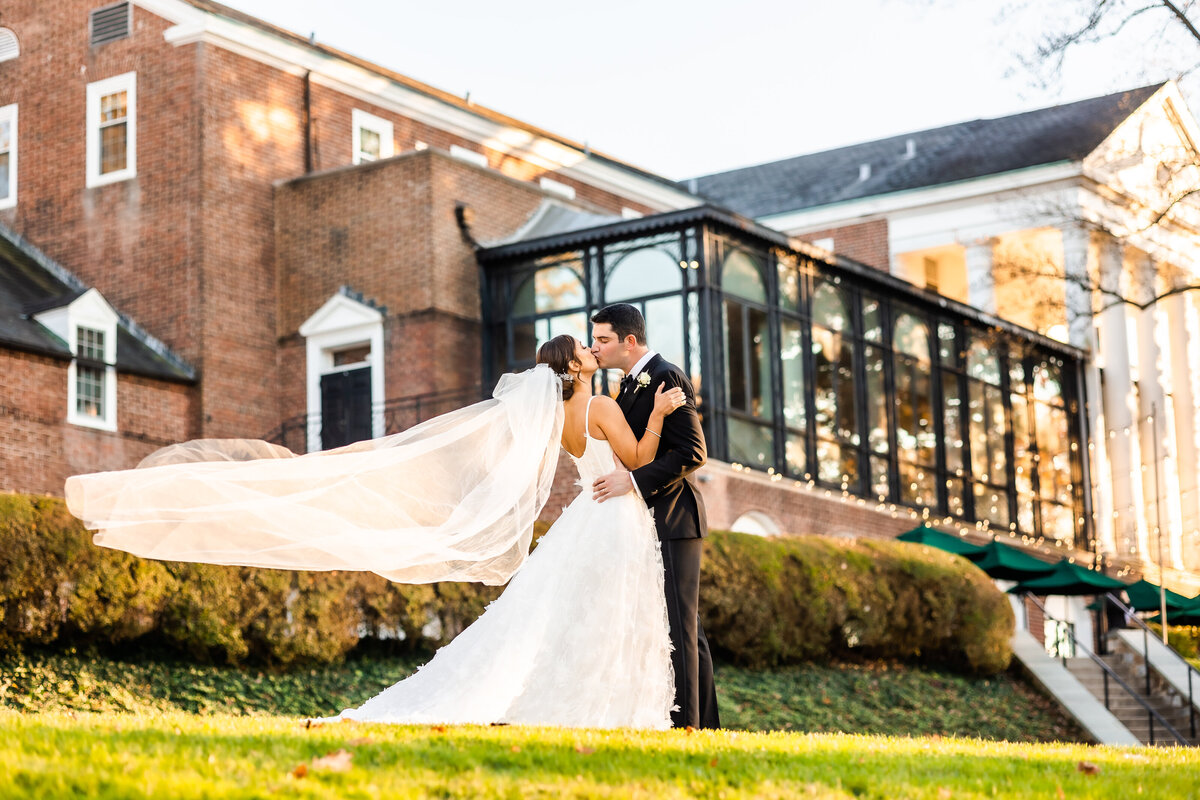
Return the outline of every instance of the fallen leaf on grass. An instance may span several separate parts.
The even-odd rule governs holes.
[[[430,731],[438,733],[444,733],[446,730],[445,726],[435,725],[436,726],[431,726]]]
[[[711,767],[717,767],[719,762],[718,758],[715,757],[710,760],[709,765]]]
[[[352,765],[353,753],[340,748],[338,751],[315,758],[308,764],[301,763],[292,771],[292,775],[297,778],[302,778],[307,776],[310,770],[315,771],[343,772],[349,770]]]
[[[938,796],[939,800],[949,800],[952,796],[951,790],[945,787],[941,787],[938,791]]]
[[[1100,772],[1099,766],[1089,761],[1080,761],[1077,765],[1077,771],[1087,775],[1094,775]]]
[[[576,744],[574,748],[576,752],[581,754],[588,755],[595,753],[595,749],[578,744]]]
[[[511,752],[516,753],[522,752],[521,751],[521,747],[518,745],[513,745],[511,748]]]
[[[349,746],[360,746],[369,744],[373,744],[373,740],[368,737],[360,737],[348,741],[347,744]]]

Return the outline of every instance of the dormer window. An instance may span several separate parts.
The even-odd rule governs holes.
[[[101,420],[107,417],[106,401],[106,375],[108,368],[105,363],[105,331],[83,326],[76,326],[76,339],[75,416]]]
[[[96,289],[90,289],[68,304],[44,311],[34,316],[37,321],[65,342],[73,356],[67,371],[67,421],[75,425],[111,431],[117,430],[117,412],[116,347],[118,316]]]
[[[0,27],[0,62],[17,58],[20,53],[19,42],[15,34],[11,29]]]

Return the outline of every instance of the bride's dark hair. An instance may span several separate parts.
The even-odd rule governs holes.
[[[569,364],[575,357],[576,340],[573,336],[562,334],[548,341],[539,348],[536,358],[536,364],[546,364],[559,376],[570,375]],[[569,399],[573,394],[575,386],[575,381],[569,378],[563,381],[562,397],[564,401]]]

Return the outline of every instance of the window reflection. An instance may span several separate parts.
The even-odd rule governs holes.
[[[612,260],[604,291],[606,303],[625,302],[634,298],[669,292],[679,292],[683,285],[683,271],[679,265],[679,258],[673,253],[662,247],[648,246],[608,256]]]
[[[1006,486],[1008,478],[1005,444],[1006,425],[1004,396],[999,386],[1001,373],[1000,358],[978,337],[972,340],[967,352],[968,415],[969,446],[976,519],[990,521],[993,525],[1007,527],[1010,521]]]
[[[814,394],[813,424],[817,441],[817,475],[820,480],[835,484],[857,485],[859,476],[857,449],[860,441],[855,408],[854,388],[856,369],[853,342],[841,332],[849,327],[849,308],[847,299],[839,288],[827,282],[816,288],[813,297],[812,350],[813,356]]]
[[[933,403],[930,345],[927,325],[913,313],[898,314],[893,329],[896,406],[896,440],[901,500],[908,504],[923,507],[937,507],[936,466],[937,439]]]

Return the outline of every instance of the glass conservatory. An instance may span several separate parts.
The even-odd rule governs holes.
[[[647,319],[649,346],[690,373],[712,458],[770,472],[813,485],[1074,547],[1087,548],[1091,540],[1082,447],[1081,352],[855,262],[832,257],[743,218],[712,207],[701,207],[503,244],[480,251],[484,323],[484,383],[493,384],[503,372],[530,368],[539,344],[564,332],[590,342],[590,313],[612,302],[628,302],[640,308]],[[601,375],[606,388],[615,388],[615,376]]]

